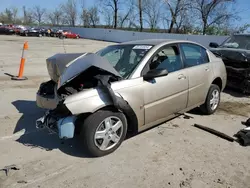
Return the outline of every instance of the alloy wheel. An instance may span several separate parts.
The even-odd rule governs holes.
[[[104,151],[109,150],[116,146],[119,142],[121,139],[123,132],[123,125],[122,121],[117,117],[113,116],[112,117],[108,117],[103,120],[99,125],[96,130],[94,137],[94,141],[96,146],[101,150]]]
[[[219,103],[220,95],[218,90],[214,90],[212,93],[212,95],[210,101],[210,106],[212,110],[214,110],[218,107]]]

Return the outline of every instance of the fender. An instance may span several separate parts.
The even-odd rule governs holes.
[[[123,99],[122,96],[120,97],[117,96],[111,87],[111,84],[110,80],[112,77],[112,75],[98,75],[94,77],[98,80],[100,86],[103,91],[103,92],[107,93],[110,98],[111,101],[113,106],[118,110],[125,114],[126,117],[128,121],[129,127],[131,127],[133,133],[137,133],[138,131],[138,120],[136,115],[134,111],[126,100]]]

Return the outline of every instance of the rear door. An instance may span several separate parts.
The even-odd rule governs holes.
[[[159,69],[163,68],[168,70],[169,74],[165,76],[155,78],[149,81],[145,81],[143,86],[144,90],[144,100],[145,120],[145,124],[148,124],[169,116],[186,108],[187,104],[188,92],[188,77],[185,69],[183,69],[183,64],[178,45],[174,44],[170,44],[160,48],[153,56],[149,61],[146,67],[147,71],[144,70],[142,72],[147,72],[148,70],[155,69]]]
[[[211,65],[209,62],[209,58],[207,54],[206,49],[198,45],[190,43],[181,43],[180,46],[183,56],[184,63],[184,67],[188,75],[189,79],[189,90],[188,107],[191,107],[204,102],[206,98],[207,93],[211,83],[212,75],[213,74]]]

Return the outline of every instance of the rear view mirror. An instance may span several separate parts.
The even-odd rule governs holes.
[[[168,70],[166,69],[153,69],[151,70],[150,70],[143,76],[144,80],[149,80],[154,78],[168,75]]]
[[[218,43],[212,42],[209,44],[209,47],[213,48],[217,48],[219,46]]]

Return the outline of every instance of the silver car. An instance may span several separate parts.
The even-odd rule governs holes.
[[[135,134],[175,117],[194,108],[199,107],[204,114],[213,114],[217,109],[220,102],[220,97],[221,91],[225,88],[227,76],[225,66],[222,60],[218,58],[205,47],[195,42],[180,40],[174,40],[152,39],[150,40],[141,40],[122,43],[109,46],[95,53],[87,53],[57,54],[47,59],[47,67],[51,80],[45,83],[42,83],[37,94],[37,105],[42,108],[48,109],[44,116],[36,121],[37,128],[47,128],[59,134],[59,138],[64,139],[72,138],[78,133],[83,140],[83,144],[91,156],[104,156],[116,150],[121,144],[128,133]]]

